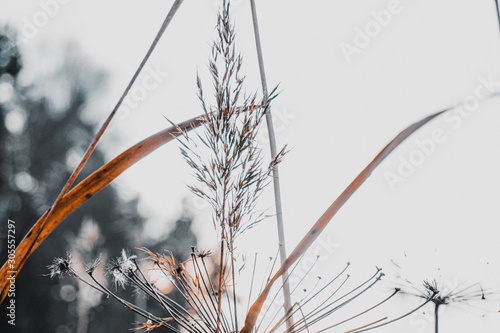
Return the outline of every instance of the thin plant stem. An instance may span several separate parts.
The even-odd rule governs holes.
[[[272,171],[273,179],[277,225],[278,231],[278,236],[280,244],[280,254],[281,264],[283,265],[287,257],[285,239],[283,216],[281,198],[278,165]],[[254,0],[250,0],[254,30],[256,46],[258,58],[261,81],[265,104],[269,98],[268,92],[263,59],[262,50],[258,25],[256,9]],[[277,149],[276,140],[270,106],[266,113],[266,121],[268,132],[271,153],[271,157],[274,158],[277,154]],[[283,285],[284,303],[285,313],[291,312],[292,305],[291,300],[290,285],[288,281],[288,273],[286,272],[282,275]],[[293,327],[293,318],[291,315],[287,320],[287,328]]]
[[[254,256],[254,261],[252,273],[252,277],[249,290],[248,302],[247,303],[247,309],[246,311],[247,313],[250,306],[250,301],[252,293],[254,282],[255,272],[257,260],[258,255],[256,252]]]
[[[358,333],[367,331],[379,328],[380,327],[385,326],[392,323],[400,320],[414,313],[423,307],[430,302],[433,301],[435,294],[430,297],[423,303],[414,309],[396,318],[372,327],[364,328],[364,327],[368,327],[366,325],[353,330],[351,330],[345,333]]]
[[[365,310],[351,317],[333,325],[327,327],[316,332],[316,333],[320,333],[331,329],[344,323],[360,316],[378,307],[389,300],[390,299],[400,291],[397,288],[393,293],[386,298],[380,302]]]
[[[435,321],[435,333],[438,333],[438,318],[439,304],[440,306],[439,302],[436,302],[435,305],[434,313]]]
[[[237,332],[239,331],[238,326],[237,307],[236,290],[235,269],[235,258],[233,258],[233,254],[231,250],[231,262],[231,263],[233,286],[233,299],[234,315],[235,331]],[[231,243],[233,243],[233,240],[232,229],[231,232]],[[231,245],[231,249],[232,251],[233,249],[233,244]]]
[[[382,275],[380,274],[378,269],[375,274],[363,283],[334,301],[327,303],[337,292],[344,285],[342,285],[324,301],[306,316],[303,320],[308,319],[309,321],[309,325],[315,324],[339,309],[348,304],[372,287],[379,281]],[[292,330],[286,331],[290,333],[302,331],[304,327],[300,326],[303,322],[298,322],[300,323],[296,323]],[[327,311],[328,308],[333,305],[346,298],[347,300]],[[374,279],[376,279],[366,287],[363,287],[367,284]],[[357,291],[362,288],[365,288],[360,291]],[[344,282],[345,283],[349,275]],[[325,311],[327,313],[321,313]],[[349,295],[356,294],[353,296]]]
[[[225,274],[224,271],[224,249],[225,245],[224,242],[224,238],[222,238],[220,248],[220,261],[219,265],[220,265],[218,281],[218,285],[217,304],[217,316],[216,333],[220,332],[219,331],[221,318],[221,306],[222,296],[221,298],[222,291],[223,275]]]
[[[183,0],[176,0],[169,12],[156,36],[147,52],[126,88],[110,114],[97,133],[79,164],[75,169],[60,193],[56,200],[54,206],[58,203],[67,192],[81,171],[95,149],[95,147],[109,125],[114,116],[123,102],[128,93],[147,62],[169,24]],[[46,221],[50,216],[50,211],[46,218]]]
[[[500,10],[498,0],[495,0],[496,10],[496,11],[499,27],[500,30]]]
[[[269,304],[269,306],[264,313],[261,320],[259,325],[257,326],[256,331],[259,331],[259,329],[271,308],[278,296],[286,281],[287,282],[289,281],[287,280],[282,283],[282,284],[272,299]],[[268,333],[268,329],[271,324],[278,314],[277,312],[272,318],[270,322],[266,328],[263,330]],[[287,320],[293,313],[290,308],[290,311],[286,311],[285,315],[283,317]],[[303,258],[302,256],[295,266],[291,269],[290,274],[294,274],[293,273]],[[316,262],[311,265],[314,266]]]

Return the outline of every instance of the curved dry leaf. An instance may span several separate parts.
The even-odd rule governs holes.
[[[45,213],[34,225],[20,243],[15,252],[16,259],[14,267],[4,264],[0,271],[0,287],[2,292],[0,303],[3,301],[8,291],[9,280],[7,278],[11,276],[13,271],[17,275],[27,259],[39,245],[65,218],[82,204],[110,183],[124,171],[141,159],[159,147],[185,132],[195,128],[205,123],[205,116],[201,116],[185,121],[177,126],[173,126],[157,133],[142,141],[125,151],[102,167],[84,180],[63,196],[59,202]]]
[[[334,216],[371,174],[376,167],[398,146],[409,136],[428,122],[447,111],[453,108],[449,108],[433,114],[409,126],[395,137],[352,182],[331,205],[307,233],[298,244],[269,282],[256,300],[252,305],[245,319],[245,324],[240,333],[251,333],[265,301],[273,285],[306,251],[322,232]]]

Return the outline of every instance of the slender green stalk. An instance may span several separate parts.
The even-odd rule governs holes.
[[[273,169],[273,179],[277,224],[280,247],[280,254],[281,264],[283,264],[287,257],[285,241],[284,226],[281,199],[278,165]],[[255,4],[255,0],[250,0],[256,45],[263,93],[265,102],[267,102],[269,96],[268,93],[267,84],[264,67],[262,51]],[[268,130],[269,140],[271,153],[271,157],[274,158],[277,154],[277,149],[276,140],[270,106],[266,113],[266,122]],[[285,312],[289,313],[292,307],[290,293],[290,286],[288,280],[288,273],[287,272],[282,276],[283,284],[284,304]],[[293,326],[293,317],[289,316],[286,321],[288,330]]]

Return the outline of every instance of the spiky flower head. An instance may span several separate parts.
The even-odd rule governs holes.
[[[132,276],[135,272],[137,270],[137,266],[135,263],[135,259],[138,257],[135,255],[127,255],[126,250],[122,248],[121,256],[118,260],[122,273],[127,274],[127,276]]]
[[[90,265],[86,266],[86,273],[90,275],[94,272],[96,268],[100,265],[101,261],[101,255],[99,255],[96,259],[92,261]]]
[[[47,266],[47,267],[50,271],[49,275],[51,279],[52,278],[57,277],[62,278],[66,273],[71,274],[71,269],[72,257],[70,253],[67,253],[66,258],[57,257],[55,258],[54,259],[52,264]]]

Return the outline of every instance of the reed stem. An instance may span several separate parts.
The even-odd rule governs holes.
[[[284,225],[283,218],[280,187],[278,165],[272,171],[275,201],[276,217],[277,221],[278,235],[280,246],[280,257],[282,266],[287,257],[285,241]],[[251,6],[256,46],[258,58],[261,81],[265,104],[267,104],[269,98],[263,60],[262,50],[259,31],[255,4],[255,0],[250,0]],[[268,108],[266,114],[266,121],[268,132],[271,154],[271,158],[275,158],[277,155],[277,149],[276,140],[270,106]],[[286,271],[282,277],[283,283],[284,305],[286,315],[291,311],[292,306],[290,292],[290,286],[288,280],[288,274]],[[286,319],[287,329],[293,327],[293,317],[291,316]]]

